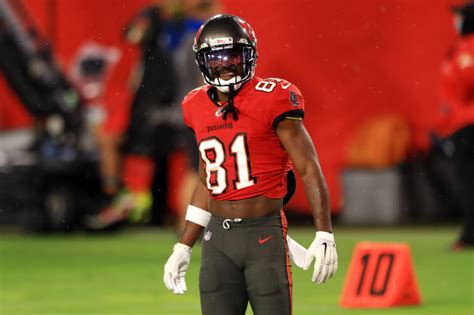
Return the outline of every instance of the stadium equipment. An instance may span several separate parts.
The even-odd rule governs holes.
[[[355,247],[340,303],[344,308],[386,308],[404,305],[415,305],[420,304],[420,295],[417,284],[410,253],[409,246],[405,244],[395,243],[384,243],[362,242]]]
[[[26,6],[22,1],[0,0],[0,70],[4,75],[10,86],[17,94],[28,111],[37,117],[50,117],[46,130],[55,141],[64,145],[73,146],[77,140],[77,135],[80,125],[79,113],[81,104],[79,95],[68,80],[56,61],[50,44],[46,38],[40,33],[28,11]]]

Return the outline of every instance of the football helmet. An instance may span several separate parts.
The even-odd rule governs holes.
[[[257,53],[256,47],[257,41],[255,34],[251,26],[245,21],[237,16],[229,15],[216,15],[205,22],[198,31],[195,37],[193,48],[195,54],[196,62],[199,67],[206,82],[214,86],[222,92],[229,93],[231,84],[234,91],[238,90],[243,84],[254,76],[256,67]]]

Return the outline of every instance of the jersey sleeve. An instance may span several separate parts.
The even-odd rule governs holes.
[[[458,106],[462,107],[472,105],[473,101],[472,92],[472,88],[474,85],[474,53],[463,47],[453,58],[445,62],[442,73],[442,88],[446,99],[451,107]]]
[[[190,120],[188,106],[185,106],[188,104],[184,101],[187,99],[184,99],[181,105],[182,106],[183,120],[184,125],[189,128],[192,129],[192,125]]]
[[[284,80],[279,82],[278,86],[275,91],[275,98],[272,103],[271,112],[271,116],[272,128],[276,129],[281,121],[285,119],[303,120],[304,116],[304,99],[299,89],[294,85]]]
[[[184,124],[194,132],[194,130],[191,111],[193,110],[192,101],[199,90],[201,88],[197,88],[189,92],[184,98],[181,104],[182,107],[183,119]]]

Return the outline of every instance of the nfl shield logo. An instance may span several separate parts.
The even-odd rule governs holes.
[[[212,235],[212,232],[210,231],[205,231],[203,239],[206,241],[209,241]]]

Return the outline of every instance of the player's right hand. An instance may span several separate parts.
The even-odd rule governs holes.
[[[163,280],[166,287],[171,291],[176,294],[184,294],[187,289],[185,279],[185,275],[187,271],[190,262],[192,249],[188,246],[181,243],[176,243],[173,248],[173,252],[170,256],[164,267],[164,273]]]

